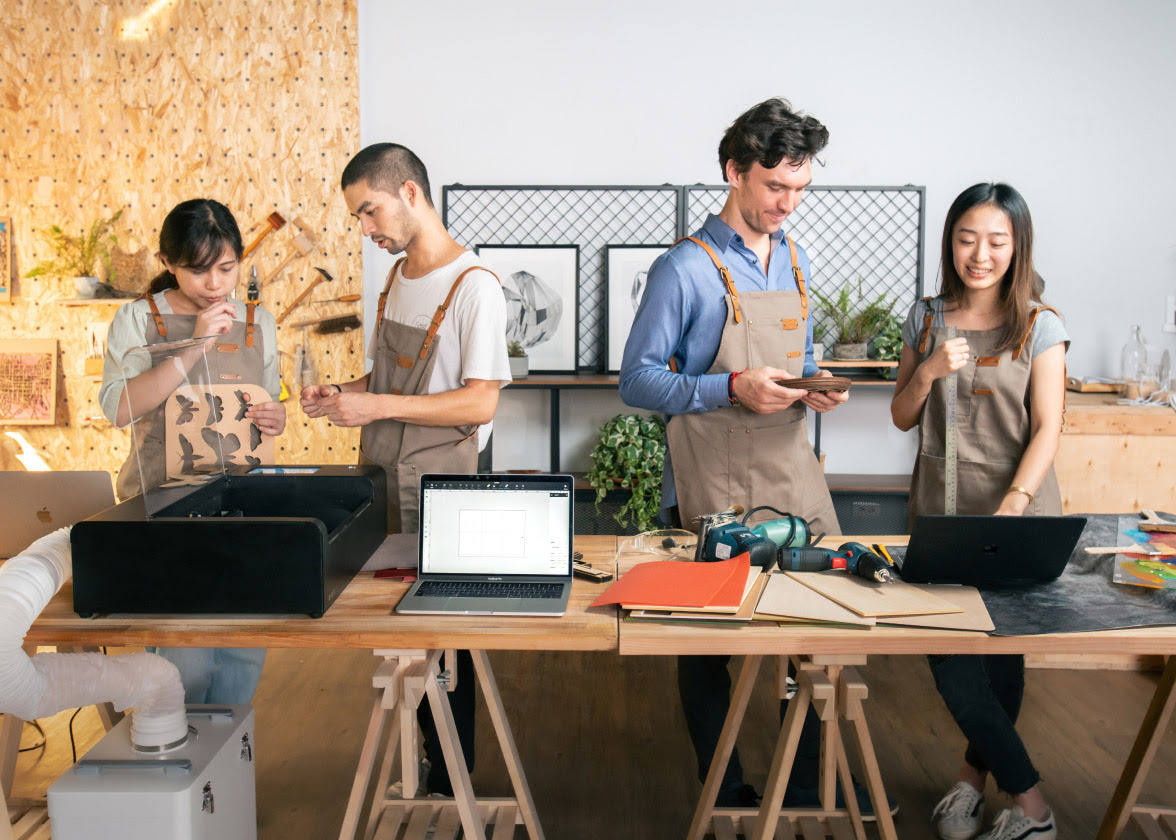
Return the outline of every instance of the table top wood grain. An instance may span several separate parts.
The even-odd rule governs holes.
[[[72,609],[72,586],[68,582],[37,619],[24,641],[31,644],[90,646],[112,645],[125,646],[151,645],[189,647],[359,648],[408,649],[615,650],[617,645],[617,610],[613,607],[588,607],[608,585],[575,578],[566,616],[560,617],[453,616],[396,615],[393,611],[409,584],[394,579],[376,579],[371,572],[360,572],[319,620],[302,615],[227,615],[189,616],[103,615],[83,620]],[[611,569],[617,539],[612,536],[577,536],[574,545],[592,565]]]

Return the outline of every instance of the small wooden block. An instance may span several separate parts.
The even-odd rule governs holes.
[[[855,840],[853,829],[849,818],[841,817],[831,817],[828,821],[830,833],[835,840]]]
[[[398,833],[404,820],[405,810],[403,805],[398,804],[384,808],[381,814],[373,840],[394,840]]]
[[[734,818],[727,816],[714,816],[713,822],[714,833],[716,840],[736,840],[738,835],[735,828]]]
[[[491,840],[513,840],[515,827],[518,822],[518,808],[513,804],[507,804],[498,808],[494,817],[494,831]]]
[[[804,840],[823,840],[827,836],[824,828],[819,818],[811,817],[801,817],[798,821],[801,834]]]

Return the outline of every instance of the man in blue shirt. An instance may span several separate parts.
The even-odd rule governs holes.
[[[818,120],[795,111],[782,99],[770,99],[742,114],[728,129],[719,146],[720,165],[730,189],[724,208],[688,240],[678,243],[654,263],[624,352],[619,391],[626,404],[667,414],[667,445],[662,494],[662,520],[690,528],[695,517],[740,504],[746,511],[763,504],[806,517],[813,532],[840,533],[827,485],[808,439],[804,407],[825,413],[847,399],[847,393],[823,393],[787,387],[787,380],[803,376],[829,376],[814,363],[806,277],[810,274],[807,255],[780,231],[785,218],[797,207],[811,179],[811,161],[827,144],[828,132]],[[705,779],[729,705],[730,681],[727,656],[682,656],[678,664],[679,691],[698,760],[700,781]],[[818,806],[819,720],[810,707],[785,802],[794,807]],[[755,805],[759,796],[743,779],[738,754],[733,752],[716,801],[721,806]],[[751,522],[773,517],[766,511]]]

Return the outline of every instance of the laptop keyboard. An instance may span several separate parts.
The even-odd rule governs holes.
[[[428,597],[519,598],[558,598],[561,594],[563,585],[559,583],[482,582],[460,581],[424,581],[418,589],[416,595]]]

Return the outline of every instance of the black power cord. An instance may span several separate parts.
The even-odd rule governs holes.
[[[19,748],[18,752],[21,753],[42,749],[46,746],[47,740],[46,734],[37,720],[25,721],[25,725],[32,725],[41,734],[41,739],[39,743],[27,747]]]

